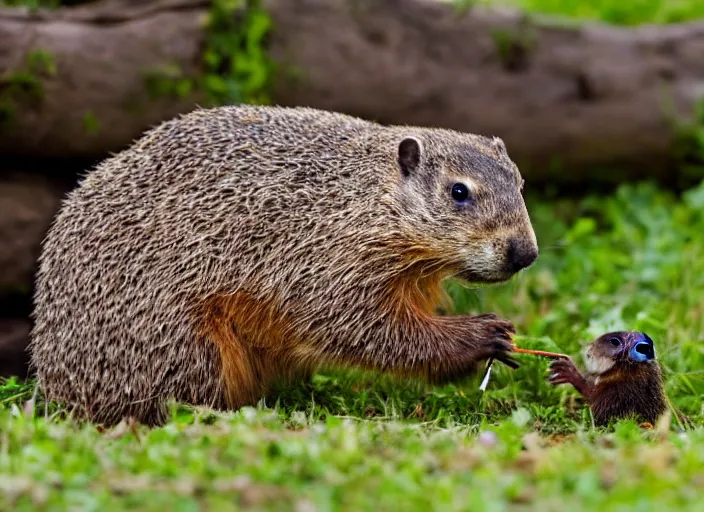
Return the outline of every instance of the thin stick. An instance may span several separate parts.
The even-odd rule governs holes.
[[[569,356],[565,354],[536,350],[524,349],[516,347],[513,352],[528,354],[541,356],[553,358],[561,358],[568,359]]]
[[[487,364],[486,371],[483,379],[481,383],[479,388],[481,391],[485,391],[489,381],[491,370],[494,360],[493,358],[490,358]]]

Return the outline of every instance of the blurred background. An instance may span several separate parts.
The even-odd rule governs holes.
[[[434,126],[502,137],[526,179],[526,197],[542,249],[539,264],[500,290],[473,292],[451,286],[458,310],[491,309],[510,317],[535,344],[573,353],[587,337],[612,326],[647,329],[656,335],[668,371],[677,376],[668,386],[690,414],[700,408],[703,385],[693,367],[703,361],[704,215],[704,21],[704,3],[699,0],[505,0],[501,1],[443,0],[0,0],[0,376],[26,376],[33,276],[44,235],[65,194],[100,160],[126,147],[143,132],[162,121],[201,106],[241,103],[301,105],[351,114],[383,123]]]

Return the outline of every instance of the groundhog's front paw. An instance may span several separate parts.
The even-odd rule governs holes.
[[[589,401],[592,397],[594,390],[593,384],[582,376],[572,360],[568,358],[562,358],[553,361],[550,367],[550,375],[549,380],[551,384],[556,385],[565,383],[570,384]]]
[[[462,316],[450,317],[447,321],[449,328],[444,334],[445,342],[440,351],[436,366],[428,368],[427,378],[434,384],[443,384],[464,378],[478,370],[480,362],[490,359],[498,360],[513,368],[517,368],[519,364],[508,355],[516,348],[511,340],[511,336],[516,330],[511,323],[492,314],[483,314],[475,316]]]
[[[551,384],[556,385],[568,383],[569,384],[575,384],[582,378],[572,359],[557,359],[551,363],[549,380]]]
[[[477,360],[491,359],[495,359],[500,361],[512,368],[516,368],[520,365],[508,354],[513,351],[515,346],[511,339],[516,330],[512,323],[493,314],[482,314],[471,317],[476,330],[474,333],[478,349]]]

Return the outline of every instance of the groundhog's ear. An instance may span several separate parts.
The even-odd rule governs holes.
[[[421,143],[416,139],[411,137],[407,137],[400,142],[398,149],[398,160],[403,176],[406,177],[410,176],[419,166],[421,157]]]

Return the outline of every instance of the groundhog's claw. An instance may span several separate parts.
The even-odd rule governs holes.
[[[506,365],[513,369],[517,369],[520,365],[519,363],[509,356],[505,354],[501,354],[503,355],[498,355],[494,358],[499,361],[500,361]]]
[[[483,322],[488,322],[496,324],[502,330],[512,334],[516,334],[516,329],[512,323],[499,317],[495,314],[491,313],[487,313],[483,314],[474,315],[472,319]]]
[[[593,385],[583,377],[572,360],[568,358],[561,358],[552,362],[550,368],[551,373],[549,377],[550,383],[554,385],[565,384],[570,384],[580,393],[589,400],[593,393]]]
[[[512,334],[516,333],[515,328],[511,322],[504,320],[492,314],[482,314],[474,317],[474,320],[479,321],[486,334],[482,338],[484,344],[481,359],[494,359],[499,361],[514,369],[519,367],[518,363],[508,354],[516,348],[512,341]]]
[[[518,368],[521,365],[507,353],[513,349],[513,343],[495,342],[495,353],[491,357],[495,359],[514,369]]]

